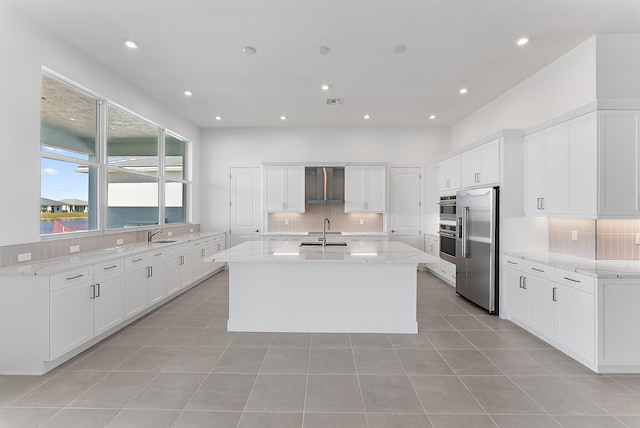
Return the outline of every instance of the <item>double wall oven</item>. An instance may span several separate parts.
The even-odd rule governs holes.
[[[439,204],[439,211],[440,215],[439,226],[440,254],[440,258],[455,264],[456,262],[456,233],[457,229],[456,224],[456,195],[452,196],[441,196]]]

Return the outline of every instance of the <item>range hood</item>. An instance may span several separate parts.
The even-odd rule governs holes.
[[[305,167],[305,196],[308,204],[339,204],[344,202],[344,167]]]

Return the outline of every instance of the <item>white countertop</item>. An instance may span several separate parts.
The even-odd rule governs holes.
[[[433,262],[434,257],[420,250],[400,242],[379,242],[363,241],[349,242],[347,246],[306,246],[302,247],[299,242],[277,241],[247,241],[205,259],[205,261],[225,262],[278,263],[321,262],[368,263],[412,263],[412,264]]]
[[[22,263],[0,268],[0,276],[5,275],[50,275],[76,267],[80,267],[93,264],[97,262],[107,261],[119,258],[137,254],[151,250],[168,249],[173,246],[223,233],[224,232],[200,232],[171,236],[163,239],[176,241],[169,243],[154,243],[140,242],[127,245],[80,253],[49,259]]]
[[[349,232],[331,233],[329,232],[325,235],[328,237],[338,237],[342,236],[349,237],[357,236],[374,237],[386,237],[391,236],[387,233],[381,232]],[[313,234],[309,234],[309,232],[265,232],[260,234],[263,236],[303,236],[318,237],[317,232],[313,232]]]
[[[550,252],[505,252],[505,255],[535,262],[578,273],[600,278],[640,278],[640,260],[594,260]]]

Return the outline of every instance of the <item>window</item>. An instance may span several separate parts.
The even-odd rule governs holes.
[[[190,184],[187,167],[188,141],[136,115],[44,72],[42,80],[41,164],[41,236],[72,232],[97,231],[174,223],[187,222],[187,197]]]

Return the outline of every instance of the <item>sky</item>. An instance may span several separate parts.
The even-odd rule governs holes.
[[[88,201],[88,174],[84,173],[74,172],[79,164],[66,162],[45,158],[41,158],[41,197],[54,200],[69,199],[78,199]]]

